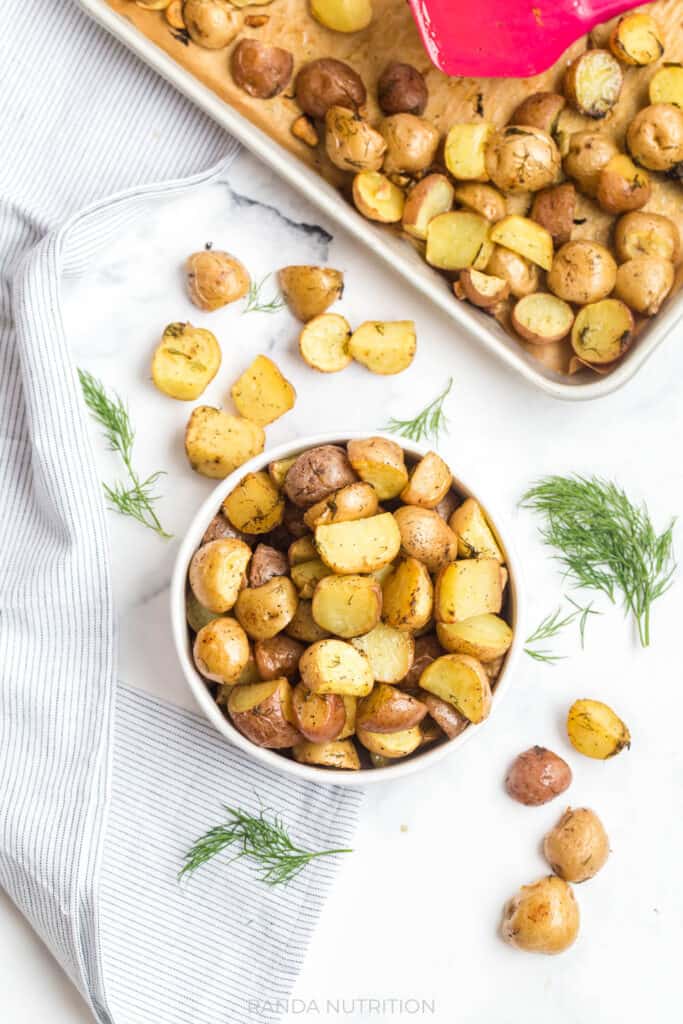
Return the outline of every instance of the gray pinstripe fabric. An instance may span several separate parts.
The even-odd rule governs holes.
[[[84,271],[90,257],[153,197],[208,177],[201,169],[232,159],[237,147],[222,132],[87,21],[68,0],[4,0],[0,56],[4,133],[0,177],[0,747],[0,882],[83,992],[98,1020],[118,1024],[235,1022],[277,1018],[277,1012],[256,1018],[251,1000],[282,1000],[292,985],[336,865],[321,859],[285,891],[260,887],[247,865],[213,864],[186,886],[175,883],[179,859],[189,840],[215,821],[220,803],[253,804],[256,790],[284,815],[296,835],[309,844],[345,845],[353,828],[359,795],[315,786],[295,786],[227,748],[201,719],[116,684],[112,603],[104,515],[84,413],[59,313],[59,276]],[[149,188],[143,182],[194,175],[195,179]]]

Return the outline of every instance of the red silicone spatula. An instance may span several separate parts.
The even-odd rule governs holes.
[[[638,5],[638,0],[408,0],[429,56],[435,65],[448,76],[487,77],[529,77],[547,70],[562,54],[569,45],[596,25]]]

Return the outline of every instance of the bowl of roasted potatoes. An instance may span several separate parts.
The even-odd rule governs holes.
[[[519,567],[487,504],[469,490],[437,453],[413,441],[355,433],[323,435],[297,440],[256,456],[222,481],[199,509],[179,549],[171,589],[172,626],[178,657],[192,694],[211,723],[229,740],[261,762],[298,777],[352,786],[408,774],[445,756],[480,730],[509,685],[513,663],[521,648]]]

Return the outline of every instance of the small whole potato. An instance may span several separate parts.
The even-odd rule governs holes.
[[[254,646],[254,659],[259,676],[263,680],[272,680],[283,676],[291,680],[298,676],[299,661],[305,649],[303,644],[292,638],[282,634],[267,639],[257,640]]]
[[[574,133],[570,136],[568,151],[563,161],[563,168],[567,176],[572,179],[583,193],[590,197],[596,197],[601,171],[606,165],[619,151],[613,140],[604,133],[589,130]]]
[[[555,876],[548,876],[522,888],[505,906],[502,927],[502,938],[512,946],[524,951],[554,955],[560,953],[570,947],[576,939],[579,928],[579,910],[571,888],[564,880]]]
[[[326,128],[325,141],[326,152],[331,162],[340,169],[350,171],[370,170],[377,171],[381,168],[386,148],[386,143],[382,135],[356,113],[342,106],[336,105],[329,108],[325,116],[325,124]]]
[[[568,882],[580,883],[593,877],[604,866],[609,854],[609,840],[603,825],[596,813],[588,808],[568,808],[553,829],[546,834],[543,847],[545,856],[556,875]]]
[[[377,83],[377,96],[379,105],[384,115],[391,115],[405,112],[416,115],[421,115],[425,110],[428,100],[428,91],[424,78],[420,72],[410,64],[392,61],[384,69]]]
[[[572,781],[572,773],[568,764],[552,751],[540,746],[535,746],[520,754],[514,761],[507,774],[505,782],[508,794],[514,799],[527,806],[537,806],[547,803],[566,790]]]
[[[667,217],[658,214],[635,211],[620,217],[616,224],[614,234],[614,245],[617,259],[622,262],[646,256],[652,256],[671,261],[674,265],[679,261],[681,244],[679,232],[675,223]]]
[[[343,273],[333,268],[307,265],[286,266],[279,271],[278,278],[280,289],[287,305],[294,316],[304,323],[324,313],[334,301],[342,297],[344,285]]]
[[[549,231],[556,246],[561,246],[570,240],[574,224],[576,205],[576,191],[573,183],[565,182],[536,193],[530,216]]]
[[[540,287],[540,274],[538,266],[532,263],[519,254],[502,246],[496,245],[487,263],[486,270],[488,274],[505,280],[509,285],[511,295],[516,298],[520,298],[538,291]]]
[[[315,743],[326,742],[337,738],[343,729],[346,717],[346,712],[343,698],[339,695],[330,693],[314,693],[302,681],[293,690],[292,708],[296,725],[300,733],[308,740]]]
[[[240,19],[238,13],[220,0],[184,0],[182,15],[186,29],[193,42],[207,49],[221,49],[227,46],[236,36],[240,28]]]
[[[355,70],[346,63],[333,58],[320,58],[304,65],[297,74],[294,87],[296,100],[303,112],[318,120],[324,119],[327,112],[332,106],[345,107],[356,112],[366,101],[366,89],[362,80]]]
[[[238,300],[245,296],[249,290],[250,280],[249,274],[240,261],[226,252],[214,250],[202,250],[191,255],[186,261],[187,283],[190,298],[197,307],[204,310],[211,311]]]
[[[562,95],[552,92],[537,92],[525,98],[515,110],[509,119],[511,124],[537,128],[549,134],[553,134],[556,128],[559,117],[566,104],[566,100]]]
[[[596,194],[597,201],[605,212],[615,214],[640,209],[649,201],[651,193],[651,184],[648,174],[640,168],[625,154],[619,154],[611,159],[601,171]]]
[[[572,303],[583,304],[595,302],[608,296],[613,289],[616,281],[617,266],[609,250],[598,243],[586,240],[569,241],[556,253],[547,280],[549,289],[560,298]]]
[[[620,265],[617,272],[615,295],[636,312],[646,316],[655,316],[673,287],[675,276],[673,264],[667,260],[651,256],[647,256],[630,260]]]
[[[231,53],[230,64],[233,79],[238,86],[251,96],[260,99],[268,99],[281,93],[291,78],[293,67],[293,55],[285,49],[267,44],[251,38],[245,38],[240,40]]]
[[[403,112],[386,117],[380,125],[379,130],[387,144],[383,167],[385,174],[404,174],[412,175],[425,170],[433,163],[440,138],[439,131],[427,120],[412,114]]]
[[[683,159],[683,110],[673,104],[659,103],[644,108],[638,113],[630,124],[627,133],[627,146],[634,160],[642,166],[654,171],[671,172]]]
[[[552,184],[556,180],[560,167],[560,154],[554,141],[548,133],[536,128],[525,126],[509,125],[493,136],[486,149],[486,169],[490,178],[499,189],[510,193],[536,191]]]
[[[395,512],[394,516],[401,535],[401,546],[405,554],[424,564],[430,572],[437,572],[446,564],[457,559],[458,540],[456,535],[438,514],[433,510],[416,506],[404,505]]]
[[[196,667],[204,677],[216,682],[228,684],[236,682],[249,660],[250,652],[247,634],[233,617],[221,617],[213,620],[203,627],[196,635],[193,647],[193,654]]]
[[[332,445],[324,445],[304,451],[289,469],[285,478],[284,491],[292,503],[300,508],[308,508],[326,497],[333,492],[353,483],[358,479],[344,450]]]

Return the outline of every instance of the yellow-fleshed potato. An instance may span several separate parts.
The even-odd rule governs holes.
[[[261,427],[249,420],[228,414],[211,406],[199,406],[192,411],[185,432],[185,450],[192,468],[200,474],[211,478],[222,479],[263,450],[265,443],[265,434]]]
[[[422,702],[403,691],[390,685],[380,683],[375,686],[370,694],[358,702],[356,722],[357,728],[374,733],[394,733],[412,728],[420,723],[427,713],[427,707]]]
[[[221,364],[221,350],[215,335],[209,330],[194,327],[189,323],[172,323],[165,328],[162,338],[153,355],[151,370],[153,383],[161,392],[179,400],[188,401],[198,398],[215,376]]]
[[[560,341],[570,333],[574,320],[573,308],[563,300],[552,294],[544,292],[539,292],[524,297],[515,304],[512,313],[512,326],[521,337],[530,342],[537,345],[551,344]]]
[[[328,496],[307,510],[304,516],[304,522],[313,531],[318,525],[363,519],[377,514],[379,507],[377,493],[371,485],[363,481],[357,481]]]
[[[494,310],[510,293],[510,284],[503,278],[487,274],[472,268],[460,271],[458,281],[454,285],[454,290],[456,297],[465,299],[479,308]]]
[[[512,629],[502,618],[494,614],[486,613],[453,623],[437,623],[437,638],[446,652],[468,654],[483,663],[493,662],[502,657],[510,648],[513,636]]]
[[[284,510],[284,499],[266,471],[260,471],[247,474],[224,499],[222,506],[223,512],[234,527],[246,533],[261,534],[269,532],[282,522]]]
[[[567,152],[563,161],[563,168],[568,177],[575,181],[581,191],[589,197],[596,197],[601,172],[608,162],[619,152],[615,143],[607,134],[592,130],[573,133],[570,137]]]
[[[494,131],[494,125],[483,122],[455,124],[451,127],[446,137],[444,147],[444,159],[448,170],[454,178],[462,180],[486,182],[489,178],[486,155],[488,146]]]
[[[440,456],[431,450],[412,469],[408,483],[401,493],[400,498],[405,504],[416,505],[427,508],[435,508],[448,492],[452,483],[452,475],[449,468]]]
[[[374,733],[357,726],[356,734],[360,743],[372,754],[391,760],[407,756],[415,751],[422,744],[422,733],[419,725],[412,728],[391,733]]]
[[[290,575],[298,591],[300,599],[312,599],[317,586],[321,580],[331,575],[331,570],[317,557],[308,561],[297,563],[291,567]]]
[[[461,270],[474,266],[489,238],[490,224],[486,217],[465,209],[444,213],[430,220],[427,230],[427,244],[425,258],[430,265],[443,270]]]
[[[495,245],[487,263],[486,270],[487,274],[505,280],[509,286],[510,294],[517,299],[537,291],[540,287],[540,272],[538,267],[518,253],[499,245]]]
[[[352,640],[352,645],[367,657],[375,682],[393,684],[402,681],[412,667],[415,648],[415,643],[411,634],[405,631],[397,629],[383,622],[379,622],[371,631]]]
[[[288,577],[275,577],[261,587],[243,589],[239,594],[235,607],[235,614],[240,624],[248,635],[255,640],[270,639],[287,627],[293,618],[297,608],[298,598],[295,586]]]
[[[537,128],[548,134],[553,135],[557,128],[559,116],[566,105],[566,100],[562,95],[552,92],[537,92],[526,97],[513,112],[509,119],[510,124]]]
[[[434,160],[440,138],[439,130],[427,119],[405,112],[401,112],[387,117],[381,122],[379,129],[387,145],[383,167],[385,174],[391,175],[396,174],[414,176],[428,169]]]
[[[604,760],[618,754],[622,749],[630,747],[631,738],[629,730],[624,723],[608,705],[598,701],[587,699],[581,699],[574,702],[569,710],[567,721],[567,732],[571,743],[578,752],[592,758]]]
[[[434,606],[434,614],[437,622],[452,623],[489,613],[498,614],[502,605],[502,581],[499,561],[494,559],[481,557],[474,559],[464,559],[444,565],[436,579]]]
[[[415,632],[424,628],[431,620],[434,600],[433,585],[427,567],[415,557],[405,557],[394,569],[384,582],[382,587],[383,595],[383,603],[382,618],[386,624],[400,631]]]
[[[679,232],[675,223],[667,217],[657,214],[638,211],[624,214],[616,223],[614,234],[615,253],[620,263],[646,256],[651,256],[670,261],[675,264],[679,262],[681,245]]]
[[[673,104],[659,103],[641,109],[629,125],[626,139],[629,152],[640,166],[656,171],[671,172],[683,161],[683,110]]]
[[[545,857],[556,875],[568,882],[579,883],[592,878],[604,865],[609,855],[609,840],[603,825],[596,813],[588,808],[567,808],[560,820],[545,836],[543,849]]]
[[[494,187],[488,184],[472,182],[459,183],[455,188],[454,195],[455,200],[468,210],[481,215],[491,222],[495,222],[502,219],[507,214],[507,206],[504,196]]]
[[[456,559],[458,550],[458,539],[454,532],[434,510],[421,508],[417,506],[402,506],[393,514],[400,532],[401,546],[405,554],[423,563],[430,572],[437,572],[443,565]]]
[[[602,119],[614,107],[621,93],[623,78],[621,67],[612,53],[603,49],[593,49],[585,51],[570,64],[565,74],[564,85],[567,98],[579,113],[595,119]]]
[[[382,513],[365,519],[317,526],[315,532],[315,543],[321,558],[334,572],[341,575],[363,573],[370,573],[393,561],[401,548],[401,536],[397,523],[391,513]]]
[[[616,263],[610,251],[599,243],[588,240],[575,240],[564,245],[555,256],[547,281],[549,289],[557,296],[567,302],[579,304],[594,303],[607,297],[613,289],[616,282]]]
[[[683,109],[683,66],[679,63],[668,63],[661,66],[650,79],[649,86],[649,98],[651,104],[672,104]]]
[[[202,545],[195,553],[191,561],[188,574],[191,588],[197,600],[209,612],[220,614],[230,610],[235,604],[239,591],[244,584],[247,567],[252,555],[250,547],[240,540],[232,538],[224,538]]]
[[[328,634],[316,623],[312,615],[312,600],[300,599],[294,615],[286,627],[285,631],[288,636],[304,643],[314,643],[327,638]]]
[[[296,460],[296,456],[292,456],[287,458],[273,461],[268,464],[268,474],[279,489],[283,488],[287,473]]]
[[[632,12],[619,19],[610,36],[609,44],[613,54],[624,63],[630,65],[643,66],[652,63],[660,58],[664,52],[664,47],[661,40],[657,23],[651,15],[641,12]]]
[[[284,487],[287,496],[293,504],[301,508],[307,508],[322,500],[332,493],[355,481],[357,477],[344,449],[334,445],[322,445],[305,451],[300,454],[287,472]]]
[[[382,375],[392,375],[402,372],[412,363],[416,350],[415,322],[408,320],[402,321],[365,321],[353,332],[349,341],[348,350],[352,358],[373,372]]]
[[[290,747],[300,741],[301,737],[296,727],[292,704],[292,687],[288,680],[283,677],[271,681],[235,686],[228,697],[228,712],[234,726],[257,746],[275,749]]]
[[[370,632],[379,622],[382,606],[382,591],[378,582],[372,577],[356,575],[339,576],[329,575],[319,581],[313,594],[312,613],[315,620],[326,631],[336,636],[348,639]]]
[[[347,642],[335,638],[318,641],[307,648],[300,661],[299,666],[302,680],[309,689],[316,693],[326,694],[331,693],[356,697],[363,697],[371,692],[374,682],[369,662],[364,655]]]
[[[202,310],[213,311],[244,297],[249,290],[250,276],[240,261],[226,252],[215,250],[203,250],[189,256],[186,263],[187,283],[189,295],[193,303]]]
[[[646,256],[627,261],[618,267],[615,291],[615,295],[629,306],[634,311],[646,316],[655,316],[673,287],[675,277],[674,266],[670,261],[652,256]]]
[[[305,323],[322,314],[336,301],[342,297],[344,285],[343,273],[332,268],[308,265],[294,265],[282,268],[278,274],[279,287],[289,309],[296,318]]]
[[[372,20],[373,12],[371,0],[310,0],[310,8],[312,16],[324,27],[341,33],[352,33],[360,31],[368,26]]]
[[[264,681],[278,678],[283,676],[291,680],[298,677],[298,666],[300,658],[305,648],[301,643],[287,636],[280,634],[271,638],[257,641],[254,645],[254,662],[260,679]]]
[[[536,193],[531,211],[531,217],[549,231],[556,246],[562,245],[569,241],[573,230],[576,211],[576,190],[574,184],[570,182],[563,183],[542,190]]]
[[[492,558],[501,563],[505,560],[479,503],[474,498],[468,498],[454,511],[449,520],[449,526],[458,538],[458,552],[461,558]]]
[[[492,227],[489,236],[491,241],[516,253],[547,271],[551,268],[553,261],[553,244],[552,237],[546,229],[530,218],[518,215],[509,215]]]
[[[291,567],[317,558],[317,552],[311,535],[306,535],[292,542],[288,549],[288,560]]]
[[[361,766],[358,753],[351,739],[343,739],[319,743],[313,743],[309,741],[303,741],[296,744],[292,749],[293,759],[299,763],[343,770],[359,770]]]
[[[215,619],[200,629],[195,638],[193,648],[194,662],[199,672],[206,678],[217,682],[230,684],[237,681],[250,659],[249,642],[244,630],[233,617],[221,617]]]
[[[602,365],[608,364],[621,357],[630,345],[634,325],[633,316],[629,308],[619,299],[605,299],[585,306],[579,311],[575,320],[571,335],[572,346],[577,356],[586,363]]]
[[[346,319],[339,314],[324,313],[310,320],[303,329],[299,337],[299,350],[306,363],[314,369],[326,373],[338,372],[350,364],[352,357],[349,350],[349,343],[351,336],[351,329]]]
[[[456,710],[471,722],[477,724],[484,720],[490,713],[492,697],[488,678],[482,666],[476,659],[464,654],[445,654],[432,662],[421,675],[419,683],[421,689],[431,693],[454,706]]]
[[[191,588],[188,586],[186,594],[186,620],[191,630],[196,633],[207,624],[216,618],[220,617],[220,613],[212,612],[206,608],[198,601]]]
[[[537,128],[512,124],[495,133],[489,141],[486,150],[486,165],[487,175],[499,189],[509,193],[534,192],[551,185],[557,178],[560,167],[560,155],[556,144],[548,133]]]
[[[183,0],[170,0],[164,11],[165,19],[172,28],[180,30],[186,28],[185,22],[183,16]]]
[[[294,718],[298,730],[305,739],[314,743],[323,743],[338,738],[344,727],[346,714],[343,698],[335,694],[317,694],[308,689],[301,681],[294,689],[292,704]]]
[[[352,193],[355,206],[367,219],[382,223],[396,223],[402,220],[404,210],[405,198],[403,191],[389,179],[386,175],[376,171],[361,171],[354,178],[352,189]]]
[[[372,437],[365,439],[349,441],[347,447],[348,457],[352,467],[361,479],[373,486],[380,501],[390,500],[398,496],[408,481],[408,472],[405,465],[403,449],[396,442],[380,437]]]
[[[358,698],[346,695],[341,695],[345,710],[345,721],[342,729],[337,738],[338,740],[347,739],[355,734],[355,726]]]
[[[342,106],[331,106],[325,116],[325,148],[330,161],[341,170],[356,172],[363,170],[380,171],[386,150],[386,143],[382,135],[354,111]]]
[[[528,885],[522,886],[519,891],[505,906],[501,931],[503,939],[515,948],[525,951],[552,955],[561,953],[570,947],[577,937],[579,928],[579,910],[571,888],[564,880],[555,876],[548,876]]]
[[[449,739],[453,739],[462,733],[470,723],[452,704],[431,693],[419,691],[419,698],[425,705],[431,718]],[[424,720],[422,724],[423,732],[428,724]]]
[[[425,241],[429,223],[437,216],[451,210],[454,199],[454,190],[453,186],[446,176],[437,172],[426,176],[413,186],[406,198],[403,211],[402,224],[404,230],[413,237]]]
[[[649,201],[651,194],[651,184],[648,174],[640,168],[625,154],[619,154],[611,159],[603,168],[599,178],[596,196],[598,203],[606,213],[616,214],[639,209]]]
[[[293,408],[296,400],[296,392],[293,386],[283,375],[275,363],[265,355],[258,355],[251,364],[235,382],[231,389],[231,395],[239,414],[261,426],[270,424]]]

